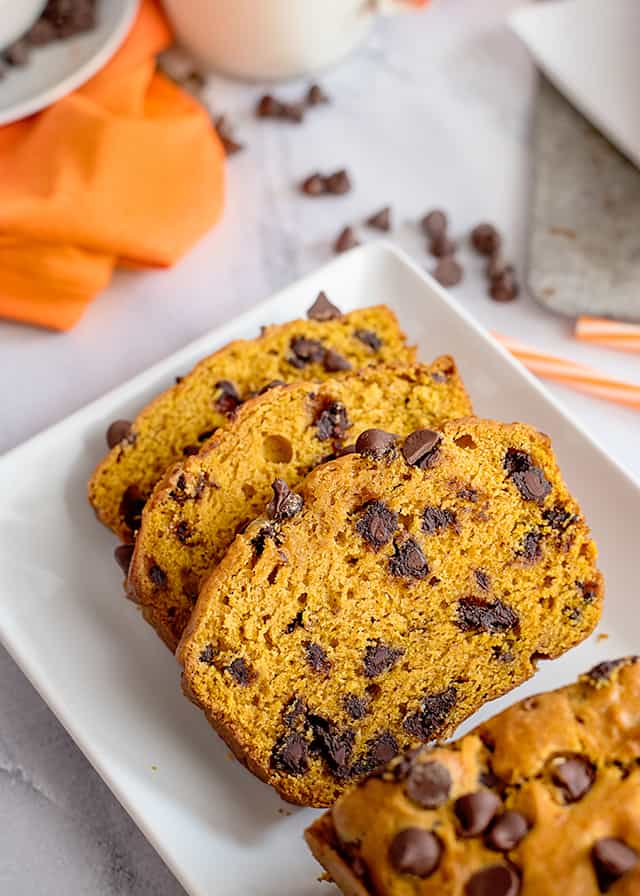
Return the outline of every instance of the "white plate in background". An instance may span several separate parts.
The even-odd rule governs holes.
[[[256,336],[261,325],[303,316],[321,288],[344,310],[385,302],[393,308],[425,361],[447,351],[455,354],[478,414],[505,420],[524,419],[551,435],[567,481],[581,502],[601,550],[601,563],[607,582],[607,597],[600,631],[609,634],[607,641],[593,637],[561,659],[542,665],[534,680],[483,709],[464,728],[528,693],[562,685],[601,660],[639,651],[640,641],[636,565],[640,486],[606,455],[606,430],[597,445],[525,370],[515,363],[436,283],[398,251],[379,243],[349,252],[218,330],[214,331],[0,459],[0,635],[5,646],[191,896],[328,896],[330,890],[316,879],[320,871],[302,841],[302,832],[317,813],[288,806],[234,760],[199,711],[181,695],[178,664],[151,628],[140,619],[137,608],[121,596],[122,577],[113,559],[114,537],[96,521],[86,499],[86,482],[105,451],[104,433],[111,420],[132,417],[140,407],[203,356],[232,339]]]
[[[640,0],[549,0],[543,3],[538,2],[513,12],[509,20],[511,27],[527,46],[540,67],[560,91],[635,164],[640,167]]]
[[[29,61],[25,66],[10,67],[0,82],[0,125],[4,125],[39,111],[82,85],[107,63],[123,42],[132,24],[139,5],[139,0],[98,0],[97,9],[98,22],[95,28],[85,33],[41,47],[32,48]]]

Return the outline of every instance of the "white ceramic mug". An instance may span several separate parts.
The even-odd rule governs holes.
[[[179,42],[205,65],[244,79],[284,79],[311,73],[328,66],[351,51],[365,36],[377,14],[393,12],[408,8],[408,0],[164,0],[164,4],[175,29]]]

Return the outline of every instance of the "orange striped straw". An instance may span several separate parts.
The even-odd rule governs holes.
[[[575,330],[575,337],[579,340],[594,343],[601,344],[614,349],[627,352],[640,353],[640,326],[601,318],[582,316],[576,321]]]
[[[619,380],[597,371],[587,366],[551,355],[526,345],[518,340],[493,332],[494,338],[527,368],[538,376],[553,380],[597,398],[610,401],[640,410],[640,385]]]

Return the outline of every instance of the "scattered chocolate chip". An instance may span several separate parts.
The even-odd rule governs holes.
[[[167,576],[160,566],[155,563],[151,563],[148,570],[148,576],[152,583],[157,587],[164,590],[167,586]]]
[[[351,363],[345,358],[333,349],[327,349],[323,361],[323,367],[328,372],[339,372],[353,369]]]
[[[457,625],[463,631],[505,632],[515,627],[519,621],[518,615],[507,605],[498,599],[489,602],[474,596],[469,596],[458,601],[457,614]]]
[[[433,833],[420,828],[406,828],[395,835],[389,849],[389,860],[393,868],[400,874],[411,874],[423,879],[429,877],[438,867],[442,852],[442,846],[437,836]]]
[[[279,117],[297,124],[301,123],[303,121],[306,108],[306,104],[302,102],[290,102],[286,103],[281,103],[281,113]]]
[[[318,295],[312,306],[307,310],[307,317],[311,320],[319,321],[323,322],[340,318],[342,315],[341,311],[329,300],[325,292],[321,291]]]
[[[375,460],[380,460],[386,456],[393,455],[398,436],[378,429],[370,429],[362,432],[356,441],[355,448],[356,452],[364,456],[369,457]]]
[[[442,531],[450,527],[454,527],[456,523],[456,516],[453,511],[433,506],[429,506],[424,509],[422,516],[422,530],[428,534],[434,534]]]
[[[455,801],[454,810],[459,823],[461,836],[466,837],[474,837],[478,836],[486,831],[501,806],[501,801],[498,796],[489,790],[478,790],[480,791],[463,795]]]
[[[351,190],[351,184],[349,176],[346,170],[342,169],[330,175],[326,176],[325,181],[326,187],[326,191],[331,194],[338,195],[343,195]]]
[[[560,532],[563,532],[578,519],[577,515],[569,512],[560,506],[557,506],[543,511],[542,516],[545,522],[553,529]]]
[[[343,195],[351,190],[351,182],[348,174],[346,170],[342,169],[328,175],[324,175],[318,172],[313,173],[303,180],[300,186],[301,191],[307,195],[314,197],[325,195]]]
[[[227,380],[222,380],[215,383],[215,388],[219,390],[219,394],[215,401],[214,406],[219,413],[231,416],[242,402],[234,384]]]
[[[391,540],[398,524],[398,515],[387,507],[382,501],[372,501],[364,505],[366,509],[356,523],[356,529],[361,536],[373,549],[377,551]]]
[[[353,763],[350,773],[352,777],[360,777],[376,771],[393,759],[398,754],[398,745],[394,736],[390,732],[385,731],[368,741],[366,753]]]
[[[307,195],[314,197],[323,195],[327,192],[325,178],[319,173],[315,173],[305,178],[300,187],[301,191]]]
[[[581,799],[591,788],[594,782],[596,773],[593,764],[585,757],[577,754],[569,757],[554,761],[552,765],[551,778],[554,784],[561,790],[565,803],[572,803]]]
[[[408,798],[423,809],[435,809],[444,804],[449,798],[452,786],[452,780],[449,771],[445,765],[436,761],[431,761],[424,763],[414,763],[409,771],[405,787],[405,792]]]
[[[109,450],[124,442],[132,444],[135,440],[135,436],[132,430],[132,422],[125,420],[115,420],[109,427],[106,433],[106,439]]]
[[[418,543],[410,537],[399,543],[395,541],[394,546],[394,554],[389,561],[389,567],[391,572],[394,576],[421,579],[428,575],[429,569],[427,561]]]
[[[456,247],[456,243],[447,236],[446,233],[442,233],[430,239],[429,248],[430,254],[437,258],[443,259],[451,256],[455,253]]]
[[[311,107],[322,104],[326,104],[330,102],[330,99],[321,86],[317,84],[312,84],[309,88],[306,95],[306,104]]]
[[[457,701],[457,692],[455,687],[451,686],[438,693],[430,695],[423,698],[420,709],[403,720],[403,728],[411,735],[424,742],[431,740],[443,727],[450,713]]]
[[[333,722],[319,715],[309,714],[308,719],[314,735],[311,750],[318,753],[323,758],[333,776],[339,779],[346,779],[349,775],[349,769],[354,739],[354,733],[348,729],[340,730]]]
[[[471,233],[471,243],[474,249],[479,253],[486,256],[492,256],[499,250],[501,243],[501,239],[499,233],[493,225],[486,223],[482,223],[474,227]]]
[[[303,628],[303,610],[299,610],[296,614],[292,621],[288,623],[285,629],[285,633],[289,634],[293,633],[298,627]]]
[[[236,683],[244,687],[248,686],[255,678],[255,673],[243,657],[238,657],[231,662],[227,668],[227,670]]]
[[[373,331],[361,329],[358,329],[353,332],[355,337],[374,351],[379,351],[383,343],[380,337]]]
[[[361,245],[356,236],[355,232],[351,226],[346,226],[340,233],[334,243],[334,251],[339,254]]]
[[[280,522],[293,517],[302,509],[304,502],[302,496],[291,490],[283,479],[279,478],[272,482],[273,496],[267,508],[267,514],[270,519],[276,522]]]
[[[484,591],[490,590],[491,580],[487,573],[478,569],[474,571],[474,576],[477,583],[480,588]]]
[[[493,658],[497,661],[506,664],[511,663],[515,660],[515,656],[513,652],[504,648],[502,645],[492,645],[491,649]]]
[[[190,524],[186,520],[182,520],[177,523],[174,530],[176,537],[182,544],[187,545],[191,539],[192,531]]]
[[[298,776],[305,773],[308,769],[308,749],[306,741],[299,733],[295,732],[284,736],[277,741],[273,748],[271,756],[271,765],[275,770]]]
[[[522,450],[509,448],[505,457],[504,466],[508,474],[525,500],[542,501],[551,491],[551,485],[540,467],[534,464],[530,455]]]
[[[390,231],[391,227],[391,208],[388,206],[381,209],[373,214],[364,221],[366,225],[371,228],[386,232]]]
[[[601,662],[591,669],[587,674],[588,677],[592,682],[597,683],[603,682],[609,680],[613,671],[626,663],[627,659],[623,658],[624,659],[619,659]]]
[[[437,457],[439,444],[441,440],[441,434],[429,429],[419,429],[409,435],[405,440],[402,447],[402,453],[405,460],[410,466],[416,466],[421,469],[425,469],[433,464]]]
[[[421,220],[420,224],[424,234],[433,239],[437,238],[445,234],[448,226],[448,221],[446,213],[440,209],[435,209],[426,214]]]
[[[301,368],[310,363],[320,363],[324,360],[326,349],[320,341],[307,338],[303,336],[296,336],[290,340],[290,348],[294,356],[288,360],[295,367]]]
[[[200,449],[198,445],[186,445],[182,450],[182,454],[186,457],[190,456],[194,456],[198,454]]]
[[[478,492],[474,488],[468,487],[467,488],[463,488],[457,491],[457,496],[463,500],[467,500],[473,503],[476,503],[478,499]]]
[[[213,121],[213,127],[223,147],[226,156],[229,157],[239,152],[244,149],[244,145],[235,139],[231,125],[225,116],[217,116]]]
[[[280,544],[281,540],[276,528],[272,525],[268,524],[261,527],[257,534],[251,539],[251,543],[257,556],[259,557],[263,554],[267,540],[273,540],[277,546]]]
[[[284,117],[283,112],[283,103],[278,100],[273,96],[269,94],[264,94],[258,101],[255,111],[256,117],[263,118],[280,118]]]
[[[495,820],[485,839],[486,846],[490,849],[503,852],[507,852],[515,848],[528,833],[529,827],[527,820],[521,813],[511,810],[507,810]]]
[[[491,280],[502,275],[508,271],[512,273],[514,272],[513,266],[505,263],[505,262],[499,252],[494,252],[490,257],[486,267],[485,273],[489,280]]]
[[[20,39],[4,49],[2,56],[4,62],[11,66],[19,67],[27,64],[29,60],[29,45],[25,39]]]
[[[218,427],[214,427],[209,429],[205,430],[198,434],[197,439],[201,443],[206,441],[217,431]]]
[[[600,890],[604,894],[618,880],[631,869],[635,867],[638,861],[638,853],[623,841],[615,838],[603,838],[596,841],[591,851],[591,857]]]
[[[520,889],[520,880],[514,869],[506,865],[496,864],[484,868],[474,873],[467,882],[465,888],[465,896],[518,896]]]
[[[321,441],[332,439],[339,441],[343,440],[347,431],[351,426],[345,406],[340,401],[332,401],[319,412],[316,418],[315,423],[317,431],[317,438]]]
[[[41,17],[31,28],[27,33],[25,38],[31,46],[44,46],[54,41],[57,37],[56,29],[53,22]]]
[[[307,708],[305,704],[299,696],[293,695],[283,709],[282,713],[283,723],[290,729],[300,722],[304,722],[307,712]]]
[[[598,582],[594,581],[588,582],[576,582],[576,586],[581,593],[583,601],[587,604],[593,603],[593,602],[598,596],[600,592],[600,586]]]
[[[169,493],[171,498],[179,504],[182,505],[191,500],[197,501],[210,483],[209,477],[206,472],[200,472],[197,477],[189,476],[184,473],[180,473],[176,479],[174,488]]]
[[[123,544],[116,547],[114,551],[114,556],[116,561],[123,572],[127,576],[134,550],[134,546],[129,544]]]
[[[523,562],[528,565],[533,565],[539,561],[542,557],[542,532],[533,530],[526,533],[523,539],[521,548],[516,552],[516,556],[522,559]]]
[[[517,298],[519,291],[519,286],[512,268],[505,268],[502,272],[491,279],[489,287],[489,294],[492,299],[497,302],[510,302]]]
[[[353,720],[360,720],[366,715],[368,704],[365,698],[359,697],[355,694],[349,693],[344,698],[343,704],[346,712]]]
[[[403,655],[404,651],[402,648],[395,648],[380,642],[366,646],[363,663],[364,673],[367,678],[371,678],[376,677],[391,670],[399,658]]]
[[[212,643],[208,643],[202,650],[199,656],[199,660],[203,663],[210,666],[214,666],[215,656],[215,651]]]
[[[459,262],[451,256],[447,256],[440,259],[438,263],[432,272],[432,276],[444,287],[452,287],[458,285],[463,278],[463,269]]]
[[[305,660],[307,664],[314,672],[327,673],[330,671],[331,665],[325,651],[319,644],[312,642],[308,642],[305,646]]]
[[[274,388],[287,385],[285,381],[276,379],[271,381],[264,386],[258,391],[257,395],[262,395]]]

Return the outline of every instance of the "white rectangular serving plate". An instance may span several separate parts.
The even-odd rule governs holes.
[[[542,665],[534,680],[481,711],[465,728],[525,694],[562,685],[600,660],[639,651],[640,616],[636,608],[638,530],[640,487],[583,431],[527,372],[518,365],[435,283],[399,252],[381,243],[355,249],[223,327],[211,333],[0,459],[0,633],[4,644],[129,813],[192,896],[312,896],[328,892],[301,838],[316,813],[287,806],[230,756],[201,713],[181,695],[178,664],[131,604],[122,598],[120,573],[113,559],[114,537],[97,523],[86,499],[86,481],[105,451],[104,434],[109,421],[129,417],[203,356],[232,339],[255,336],[262,324],[302,317],[321,288],[344,310],[385,302],[393,308],[425,361],[447,351],[455,355],[479,415],[505,420],[525,420],[551,435],[566,478],[582,504],[600,547],[608,594],[600,631],[608,634],[606,641],[593,637],[561,659]]]

